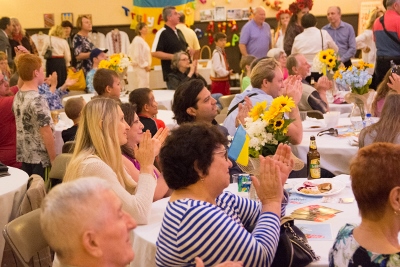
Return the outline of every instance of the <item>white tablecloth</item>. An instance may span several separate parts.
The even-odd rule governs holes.
[[[329,111],[338,111],[342,114],[347,113],[351,113],[351,112],[353,105],[354,104],[336,104],[330,103],[329,106]]]
[[[17,215],[18,209],[27,189],[27,183],[29,176],[23,171],[17,168],[9,167],[10,176],[0,177],[0,226],[1,232],[6,224],[14,219]],[[0,236],[0,263],[2,262],[3,252],[5,244],[5,241],[2,234]]]
[[[155,99],[158,103],[163,105],[169,110],[171,110],[173,97],[174,97],[175,90],[153,90],[153,92]],[[93,93],[88,93],[90,94],[85,94],[69,96],[62,99],[62,104],[65,106],[66,101],[71,98],[78,97],[83,97],[87,103],[88,102],[89,102],[94,95]],[[129,102],[129,95],[123,92],[122,92],[120,97],[121,101],[125,103]]]
[[[316,136],[320,129],[314,132],[303,132],[303,137],[302,142],[298,145],[291,145],[293,153],[302,160],[306,163],[307,161],[307,154],[309,150],[310,136],[315,136],[317,145],[318,152],[320,153],[321,159],[321,167],[328,170],[336,175],[343,174],[349,174],[349,167],[351,159],[355,156],[358,150],[358,146],[351,146],[349,142],[350,137],[336,137],[329,135]],[[350,118],[340,118],[339,122],[339,126],[351,125]],[[339,131],[346,130],[346,126]]]
[[[156,242],[161,225],[164,212],[166,208],[169,198],[165,198],[153,203],[152,210],[148,225],[142,225],[137,227],[134,232],[133,248],[135,252],[135,257],[130,266],[142,266],[151,267],[156,266],[155,264]],[[339,229],[346,223],[359,223],[361,219],[358,214],[358,209],[355,201],[350,204],[328,203],[321,203],[321,198],[319,197],[312,201],[305,204],[288,207],[286,214],[288,215],[295,209],[307,206],[313,204],[319,204],[344,211],[342,213],[338,213],[335,217],[323,222],[331,225],[332,240],[326,241],[310,241],[310,244],[318,256],[322,256],[320,260],[309,265],[315,267],[328,266],[328,254]],[[342,175],[334,178],[343,181],[348,185],[343,191],[336,195],[333,196],[336,198],[343,197],[348,198],[353,196],[348,175]],[[288,183],[294,184],[307,180],[303,178],[298,179],[289,179]],[[231,184],[226,190],[233,192],[237,191],[237,184]],[[304,221],[296,220],[295,223],[308,224],[318,224],[318,222]]]

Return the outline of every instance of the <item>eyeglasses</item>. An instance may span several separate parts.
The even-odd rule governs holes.
[[[180,61],[189,61],[189,58],[182,58],[184,59],[180,59]]]
[[[215,154],[223,154],[223,155],[227,161],[228,159],[227,151],[225,148],[224,150],[212,153]]]
[[[327,135],[331,135],[336,137],[338,136],[338,132],[337,129],[333,128],[330,128],[330,129],[322,131],[320,131],[317,135],[317,136],[321,136],[327,134]]]

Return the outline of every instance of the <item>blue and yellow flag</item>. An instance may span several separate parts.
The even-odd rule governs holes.
[[[249,156],[249,144],[250,138],[246,132],[246,131],[242,125],[239,125],[232,141],[230,147],[228,151],[228,157],[231,159],[244,166],[248,166]]]

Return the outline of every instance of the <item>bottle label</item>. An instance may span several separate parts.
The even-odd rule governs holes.
[[[320,161],[319,159],[312,159],[310,162],[309,170],[310,172],[310,177],[314,179],[318,179],[321,178]]]

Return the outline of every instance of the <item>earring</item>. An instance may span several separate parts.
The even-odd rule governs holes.
[[[394,214],[397,216],[399,216],[400,214],[400,210],[398,211],[394,210]]]

